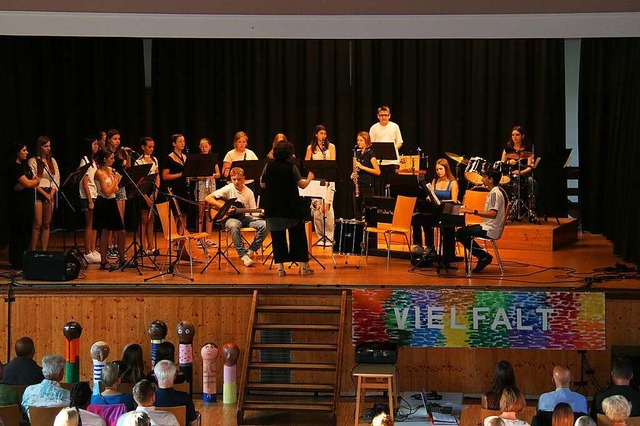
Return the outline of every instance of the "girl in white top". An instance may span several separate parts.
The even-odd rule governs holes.
[[[326,188],[324,200],[324,212],[323,209],[323,204],[321,199],[315,199],[312,201],[311,208],[317,235],[321,240],[316,245],[331,246],[333,242],[335,225],[333,203],[335,188],[330,182],[326,182]],[[314,132],[311,142],[306,151],[305,160],[336,160],[336,150],[335,145],[328,140],[325,125],[317,125]]]
[[[202,232],[203,222],[204,221],[206,233],[212,234],[212,222],[204,217],[205,211],[205,206],[204,201],[207,196],[208,195],[216,191],[216,179],[220,179],[221,175],[218,164],[216,164],[212,175],[208,177],[198,179],[197,184],[196,199],[199,203],[198,224],[198,232]],[[202,155],[207,155],[212,153],[212,144],[209,138],[204,137],[200,139],[199,148]],[[212,245],[213,243],[211,240],[207,239],[207,244]]]
[[[228,178],[233,161],[258,160],[258,158],[254,152],[247,148],[248,142],[248,136],[244,131],[240,131],[235,134],[233,144],[235,149],[228,151],[223,160],[223,165],[222,174],[224,178]],[[244,184],[249,184],[253,182],[253,180],[246,180]]]
[[[94,177],[97,167],[93,158],[100,148],[99,143],[97,139],[86,139],[91,143],[89,155],[84,155],[80,162],[79,168],[89,164],[90,165],[79,185],[79,192],[82,209],[85,214],[85,230],[84,239],[85,251],[84,258],[89,263],[100,263],[100,255],[96,248],[96,232],[93,228],[93,219],[94,205],[97,194],[97,189],[95,184]]]
[[[159,167],[157,158],[152,155],[154,151],[155,145],[153,138],[149,137],[143,137],[140,141],[140,145],[143,155],[135,161],[135,165],[151,164],[149,175],[156,174],[153,190],[143,195],[146,202],[141,208],[141,244],[145,247],[148,255],[154,254],[156,250],[154,226],[154,220],[155,216],[153,212],[153,208],[160,184]]]
[[[34,175],[39,178],[40,182],[36,190],[36,195],[32,233],[31,237],[30,250],[36,250],[38,239],[40,237],[43,252],[47,250],[50,236],[50,228],[53,212],[56,194],[60,184],[60,172],[56,160],[52,157],[51,150],[51,140],[46,136],[41,136],[37,138],[35,153],[35,157],[29,159],[28,164]]]

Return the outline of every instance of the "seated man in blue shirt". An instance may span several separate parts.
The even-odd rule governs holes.
[[[188,424],[192,425],[196,425],[199,414],[196,412],[192,398],[188,393],[175,390],[173,387],[177,369],[173,362],[166,360],[162,360],[155,365],[154,369],[154,373],[157,379],[158,387],[155,392],[155,399],[154,406],[159,407],[165,407],[186,406],[186,419]]]
[[[538,402],[538,411],[545,411],[552,412],[557,404],[561,402],[569,403],[574,413],[588,413],[587,408],[587,401],[585,396],[579,393],[570,390],[571,376],[570,370],[566,367],[562,366],[555,366],[553,370],[553,381],[556,387],[555,391],[545,393],[540,395]]]

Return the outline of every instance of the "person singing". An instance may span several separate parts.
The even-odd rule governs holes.
[[[228,178],[232,163],[235,161],[258,160],[258,158],[254,152],[247,148],[248,144],[248,136],[244,131],[240,131],[235,134],[233,144],[235,148],[231,150],[224,156],[223,163],[222,174],[224,178]],[[245,184],[251,184],[254,180],[247,180]]]
[[[152,164],[148,174],[151,175],[156,175],[153,185],[149,185],[147,193],[144,194],[145,203],[141,206],[141,244],[146,247],[146,255],[154,255],[157,251],[156,245],[154,239],[155,234],[154,229],[155,216],[152,210],[157,197],[160,184],[159,165],[157,158],[153,154],[155,146],[155,141],[150,137],[143,137],[140,141],[140,147],[142,151],[142,156],[135,161],[135,165],[139,165]]]
[[[335,183],[332,188],[331,182],[322,181],[326,189],[323,203],[322,199],[314,199],[311,204],[311,208],[316,232],[320,240],[317,244],[325,246],[329,246],[333,244],[335,222],[334,217],[333,201],[335,189]],[[305,160],[336,160],[336,150],[335,145],[328,140],[325,125],[317,125],[309,146],[306,151]]]
[[[205,200],[208,195],[216,191],[216,179],[220,179],[221,175],[218,164],[215,164],[212,174],[213,175],[202,178],[198,178],[196,193],[196,201],[201,202]],[[204,220],[204,228],[208,234],[212,234],[212,222],[209,220],[204,218],[205,212],[205,207],[204,203],[199,203],[198,222],[198,232],[202,232],[203,222]],[[204,155],[208,155],[212,153],[212,144],[209,138],[202,137],[199,144],[200,153]],[[207,239],[206,244],[211,246],[215,245],[212,240]]]
[[[356,217],[364,217],[364,197],[370,197],[375,195],[374,184],[374,176],[379,176],[381,172],[379,164],[371,147],[371,140],[367,131],[360,131],[357,136],[357,143],[354,158],[354,170],[350,178],[354,181],[354,213]]]
[[[100,270],[111,269],[108,262],[108,255],[107,251],[110,231],[116,236],[118,246],[119,260],[119,267],[123,266],[126,263],[124,249],[125,243],[125,234],[124,225],[118,209],[116,198],[119,183],[122,177],[119,173],[114,171],[112,167],[115,160],[115,153],[105,149],[98,152],[95,159],[98,169],[95,173],[95,177],[97,193],[94,210],[93,229],[99,232],[100,244],[100,253],[101,257]]]
[[[20,269],[22,267],[23,253],[30,242],[34,208],[35,188],[39,185],[40,179],[34,176],[33,172],[27,163],[28,150],[24,144],[13,143],[10,151],[11,161],[7,173],[8,190],[9,194],[8,201],[13,213],[10,217],[9,256],[9,261],[12,267]]]
[[[85,244],[85,252],[84,257],[87,263],[100,263],[100,254],[96,249],[96,233],[93,229],[93,217],[95,202],[97,195],[97,191],[95,183],[95,173],[97,170],[97,166],[95,162],[95,156],[100,149],[100,145],[97,138],[87,137],[84,142],[88,145],[87,155],[83,156],[79,164],[79,168],[84,166],[90,164],[79,185],[79,192],[81,207],[85,214],[85,232],[84,236]]]
[[[40,237],[42,250],[46,251],[48,247],[50,232],[50,228],[55,201],[55,196],[60,184],[60,172],[56,160],[52,157],[51,150],[51,140],[46,136],[39,136],[36,142],[36,152],[35,157],[30,158],[28,163],[34,175],[39,178],[40,182],[36,190],[36,197],[34,213],[33,227],[31,238],[30,249],[35,251],[38,241],[38,237]]]
[[[172,147],[172,151],[165,159],[161,167],[161,175],[162,179],[161,184],[162,188],[162,192],[168,193],[170,191],[175,196],[188,199],[188,187],[186,178],[183,176],[185,163],[188,157],[183,153],[186,144],[184,136],[180,134],[174,134],[171,139]],[[169,204],[176,218],[177,224],[177,232],[182,235],[187,223],[187,217],[186,212],[188,206],[181,200],[176,199],[174,200],[169,200]],[[176,202],[180,212],[177,211]]]

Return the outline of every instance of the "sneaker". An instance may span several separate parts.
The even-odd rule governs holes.
[[[308,268],[302,268],[300,271],[302,276],[306,276],[314,274],[314,270],[311,269],[307,267]]]
[[[478,273],[485,269],[488,265],[492,263],[493,258],[491,255],[487,254],[484,259],[479,259],[476,266],[472,271],[474,273]]]
[[[251,258],[253,258],[255,256],[256,252],[252,251],[254,250],[249,249],[246,254],[248,256]]]
[[[118,258],[118,247],[116,246],[109,246],[107,250],[107,257],[110,258]]]
[[[89,264],[94,263],[94,258],[92,253],[87,253],[89,254],[84,254],[84,258],[88,265]]]
[[[215,247],[218,245],[215,242],[210,239],[206,239],[206,241],[205,241],[207,245],[207,246],[211,247]]]
[[[254,263],[254,261],[246,254],[242,256],[241,259],[246,267],[249,267],[253,265]]]

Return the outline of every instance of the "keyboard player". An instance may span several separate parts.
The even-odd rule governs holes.
[[[441,158],[435,162],[435,171],[436,175],[432,181],[431,185],[438,199],[442,202],[449,202],[458,203],[459,188],[457,180],[452,173],[447,159]],[[420,212],[416,213],[412,218],[413,244],[423,248],[423,234],[425,246],[423,250],[430,251],[435,251],[434,236],[433,228],[440,219],[438,210],[435,215],[430,213]],[[446,226],[441,226],[443,244],[442,251],[442,262],[449,263],[456,261],[455,252],[455,230],[454,226]]]

